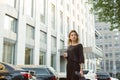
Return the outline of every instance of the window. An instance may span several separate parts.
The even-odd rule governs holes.
[[[102,39],[102,36],[100,36],[99,39]]]
[[[29,48],[26,48],[25,51],[25,64],[33,64],[33,50]]]
[[[78,24],[78,34],[81,33],[80,26]]]
[[[108,48],[108,46],[109,45],[105,44],[105,48]]]
[[[109,53],[109,54],[112,59],[113,54],[112,56],[112,53]]]
[[[116,62],[116,70],[120,71],[120,59],[117,59]]]
[[[56,54],[52,54],[51,57],[51,65],[55,70],[56,68]]]
[[[103,28],[99,28],[100,32],[102,29]]]
[[[105,30],[107,30],[106,26],[104,29]]]
[[[109,47],[112,47],[112,44],[109,44]]]
[[[6,0],[7,4],[15,8],[16,6],[16,0]]]
[[[51,46],[52,48],[56,48],[57,47],[56,43],[57,45],[56,38],[57,37],[52,36],[51,39]]]
[[[113,61],[110,61],[110,65],[113,65]],[[113,70],[113,66],[110,66],[110,70]]]
[[[75,22],[73,22],[73,29],[75,29]]]
[[[115,52],[115,57],[117,57],[115,58],[120,57],[120,52]]]
[[[31,25],[26,25],[26,35],[27,39],[34,39],[34,27],[30,26]]]
[[[79,22],[79,15],[77,15],[77,18]]]
[[[64,47],[64,41],[62,40],[60,40],[60,49],[63,49]]]
[[[82,25],[84,21],[83,17],[81,21],[82,23]]]
[[[116,46],[116,47],[120,45],[119,38],[119,36],[118,35],[114,35],[114,40],[115,38],[114,42],[114,46]]]
[[[65,72],[66,67],[66,63],[63,57],[64,56],[60,56],[60,72]]]
[[[17,32],[16,29],[17,31],[16,19],[6,15],[5,18],[4,29],[6,30],[10,30],[16,33]]]
[[[60,0],[60,4],[63,5],[63,0]]]
[[[108,57],[108,53],[106,53],[105,56]]]
[[[67,11],[69,11],[69,4],[65,5],[67,6]]]
[[[116,46],[116,47],[120,45],[117,43],[115,43],[114,46]]]
[[[34,4],[33,0],[24,0],[24,14],[29,15],[27,16],[33,17],[33,11],[34,7],[33,4]]]
[[[103,45],[100,45],[100,48],[103,49]]]
[[[55,29],[55,7],[52,3],[51,8],[51,25],[52,29],[56,30]]]
[[[107,39],[107,35],[105,35],[104,38]]]
[[[44,43],[45,45],[47,42],[47,34],[45,32],[41,31],[40,32],[40,42]]]
[[[67,17],[67,34],[69,34],[70,28],[69,17]]]
[[[40,65],[45,65],[46,63],[45,64],[46,56],[46,52],[40,51],[39,62]]]
[[[10,63],[10,64],[14,64],[15,60],[15,44],[7,43],[5,41],[3,48],[3,62]]]
[[[64,28],[63,23],[63,12],[60,11],[60,30],[63,35],[63,26]]]
[[[109,70],[109,60],[106,60],[106,70]]]
[[[110,38],[111,38],[110,34],[109,37]]]
[[[72,10],[73,15],[75,18],[75,12],[76,11]]]
[[[45,23],[45,19],[46,7],[45,8],[46,4],[46,0],[41,0],[41,8],[40,12],[41,10],[40,18],[42,23]]]
[[[77,8],[79,11],[80,7],[79,4],[77,4]]]
[[[72,4],[76,3],[74,2],[76,1],[72,0]]]
[[[83,46],[85,42],[84,41],[85,40],[84,37],[84,30],[82,28],[82,38],[83,40],[82,39]]]
[[[56,37],[52,36],[51,43],[51,54],[56,54],[57,52],[57,46]]]

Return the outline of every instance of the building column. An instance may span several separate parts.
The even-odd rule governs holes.
[[[2,62],[3,54],[3,43],[4,45],[3,41],[4,42],[3,38],[4,38],[3,34],[4,28],[4,20],[5,14],[1,9],[2,7],[0,5],[0,62]]]
[[[15,64],[17,65],[20,64],[18,65],[23,64],[25,63],[25,43],[26,39],[25,41],[26,35],[26,24],[25,17],[21,14],[23,14],[22,10],[23,12],[22,7],[23,9],[23,0],[20,0],[19,3],[19,8],[18,21],[18,26],[17,24],[18,28],[17,31],[18,29],[17,36],[16,49],[16,53],[15,51],[16,55],[16,60]],[[22,57],[22,58],[21,59],[21,57]]]
[[[113,55],[113,69],[114,77],[116,77],[116,71],[117,73],[116,68],[116,62],[115,55]],[[115,54],[115,50],[113,53]]]
[[[35,4],[36,6],[35,5],[36,9],[35,13],[36,11],[35,18],[35,43],[34,50],[34,54],[33,58],[34,56],[33,60],[33,64],[38,65],[39,65],[39,61],[40,51],[39,52],[40,46],[39,48],[40,44],[40,25],[39,27],[40,23],[40,17],[39,19],[40,13],[39,15],[40,11],[40,7],[39,6],[40,0],[36,0]]]
[[[46,60],[46,64],[47,66],[51,66],[51,2],[52,1],[48,0],[48,3],[47,4],[49,8],[46,10],[48,10],[47,17],[47,25],[48,23],[47,30],[47,51]]]
[[[59,7],[59,1],[56,1],[57,4],[56,9],[57,7],[56,11],[57,19],[56,23],[57,29],[57,48],[56,61],[56,70],[59,74],[60,70],[60,50],[59,52],[60,48],[60,31],[59,22],[60,18],[59,20],[59,15],[60,13],[58,9]]]

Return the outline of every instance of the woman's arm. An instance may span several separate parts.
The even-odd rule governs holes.
[[[80,66],[80,72],[81,76],[84,76],[83,71],[83,63],[81,63]]]

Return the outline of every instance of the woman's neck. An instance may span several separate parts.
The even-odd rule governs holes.
[[[73,42],[71,42],[71,45],[77,45],[79,43]]]

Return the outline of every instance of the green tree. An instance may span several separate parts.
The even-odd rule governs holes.
[[[93,8],[92,6],[91,10],[94,14],[98,16],[98,20],[101,22],[104,22],[112,24],[111,25],[111,29],[109,30],[118,29],[120,30],[120,0],[88,0],[88,3],[93,4]]]
[[[120,72],[116,74],[116,77],[120,80]]]

